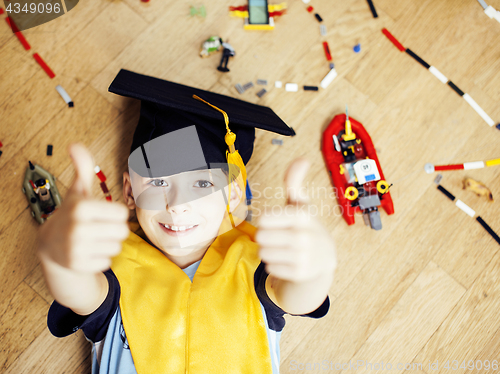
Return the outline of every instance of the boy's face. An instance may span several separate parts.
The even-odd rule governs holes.
[[[129,208],[136,209],[137,218],[143,230],[151,242],[175,263],[188,263],[197,261],[216,237],[220,234],[219,230],[223,219],[227,211],[226,199],[223,197],[228,195],[227,177],[221,169],[211,169],[196,171],[186,172],[167,177],[150,178],[142,177],[132,170],[128,173],[124,173],[124,196]],[[230,211],[234,210],[240,201],[241,192],[236,183],[231,183]]]

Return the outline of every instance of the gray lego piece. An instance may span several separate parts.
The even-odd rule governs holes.
[[[268,81],[263,79],[257,79],[257,84],[262,85],[267,85],[268,83]]]
[[[378,207],[380,204],[380,199],[378,195],[368,195],[370,196],[366,196],[359,198],[359,206],[362,210],[374,207]]]
[[[283,140],[281,139],[272,139],[272,144],[275,145],[281,145],[283,144]]]
[[[240,94],[242,94],[246,91],[245,90],[241,85],[241,84],[238,83],[238,84],[235,85],[235,87]]]
[[[380,212],[377,210],[370,212],[369,215],[371,227],[372,229],[377,230],[377,231],[382,229],[382,225],[380,216]]]
[[[248,90],[250,88],[254,86],[253,82],[250,82],[246,83],[243,87],[244,90]]]
[[[256,95],[260,98],[268,92],[264,89],[263,89],[259,91]]]
[[[486,9],[488,6],[484,0],[478,0],[478,1],[483,8],[484,9]]]
[[[441,181],[443,176],[441,175],[443,174],[438,174],[435,179],[434,182],[434,183],[439,185]]]
[[[326,36],[327,32],[326,27],[325,25],[320,25],[320,32],[322,36]]]

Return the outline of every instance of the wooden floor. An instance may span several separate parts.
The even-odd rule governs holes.
[[[330,294],[331,308],[325,319],[288,318],[281,342],[281,373],[308,369],[338,370],[344,363],[360,363],[356,372],[386,371],[389,362],[395,371],[403,365],[413,373],[464,373],[470,359],[477,365],[500,360],[500,247],[477,222],[458,209],[432,184],[435,176],[424,173],[424,163],[448,164],[500,158],[500,131],[491,127],[461,98],[408,55],[398,51],[380,31],[385,26],[404,44],[438,69],[478,103],[497,123],[500,117],[500,24],[486,16],[477,0],[374,0],[380,18],[374,19],[365,0],[311,0],[311,4],[324,20],[328,33],[322,38],[318,22],[300,0],[288,0],[288,13],[277,20],[273,32],[244,32],[242,19],[228,17],[228,5],[245,5],[245,1],[206,1],[207,19],[189,17],[189,2],[169,0],[95,0],[81,1],[75,9],[54,21],[23,32],[33,49],[26,52],[3,19],[0,23],[0,140],[3,144],[0,168],[2,217],[0,221],[1,276],[0,299],[0,373],[90,373],[90,346],[81,332],[61,340],[50,335],[45,320],[52,299],[45,286],[35,251],[38,225],[32,218],[21,186],[28,159],[39,164],[56,175],[63,197],[74,175],[66,147],[77,140],[88,146],[106,176],[114,200],[121,200],[121,174],[126,169],[128,152],[139,109],[138,102],[108,93],[106,89],[121,68],[225,94],[271,107],[298,135],[284,140],[283,146],[271,145],[274,134],[258,130],[254,155],[248,166],[250,184],[254,194],[254,224],[264,204],[282,206],[283,171],[293,157],[306,155],[313,163],[306,182],[319,219],[329,228],[338,246],[339,267]],[[339,214],[320,149],[321,134],[331,119],[343,111],[346,103],[353,118],[363,123],[371,135],[387,180],[395,185],[391,188],[396,214],[389,216],[382,212],[383,230],[376,232],[365,227],[360,216],[350,228]],[[500,198],[500,166],[476,170],[445,172],[442,185],[482,216],[496,232],[500,232],[499,201],[491,202],[461,188],[466,175],[489,185],[495,198]],[[217,72],[220,54],[203,60],[197,56],[202,42],[213,34],[229,40],[237,52],[225,74]],[[276,80],[317,86],[329,70],[321,43],[328,40],[339,77],[325,90],[293,93],[273,87]],[[269,93],[258,99],[259,85],[240,95],[233,85],[267,78]],[[57,75],[51,81],[31,55],[37,51]],[[60,83],[76,103],[70,110],[54,88]],[[46,144],[54,144],[53,157],[46,156]],[[94,195],[104,198],[96,180]],[[499,10],[500,0],[485,0]],[[355,44],[361,43],[361,53],[352,52]],[[428,367],[438,361],[438,370]]]

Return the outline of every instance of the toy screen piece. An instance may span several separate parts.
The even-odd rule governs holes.
[[[249,11],[249,24],[268,24],[269,22],[268,5],[267,0],[249,0],[248,13]]]

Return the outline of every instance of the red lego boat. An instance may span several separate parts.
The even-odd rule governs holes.
[[[322,150],[327,167],[331,175],[335,192],[345,220],[350,225],[355,223],[355,212],[362,212],[365,224],[376,230],[380,230],[382,226],[380,217],[379,206],[384,209],[388,215],[392,215],[394,211],[393,202],[389,190],[389,186],[386,181],[371,138],[361,123],[349,117],[347,113],[335,116],[324,132],[322,142]]]

